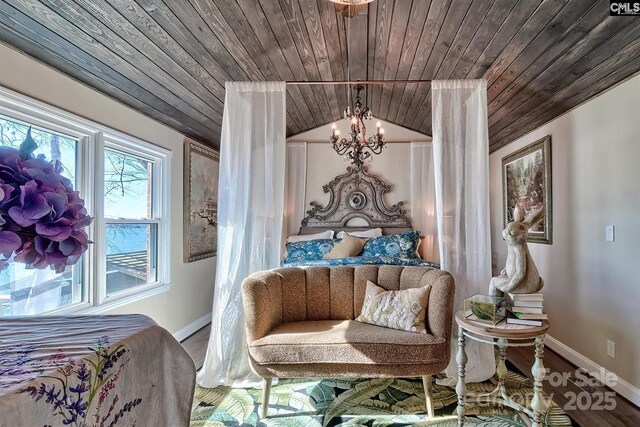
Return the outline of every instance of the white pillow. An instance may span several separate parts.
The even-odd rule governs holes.
[[[380,228],[371,229],[362,231],[356,231],[345,233],[345,231],[342,231],[337,234],[337,239],[342,239],[346,233],[353,237],[364,238],[378,237],[382,236],[382,229]]]
[[[364,300],[360,315],[355,319],[358,321],[394,329],[422,333],[426,333],[426,311],[431,285],[395,291],[388,291],[367,280]]]
[[[301,235],[295,235],[287,237],[287,242],[298,242],[314,240],[321,239],[333,239],[334,234],[334,230],[329,230],[322,232],[313,234]]]

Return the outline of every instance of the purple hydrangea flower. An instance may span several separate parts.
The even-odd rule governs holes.
[[[37,147],[29,129],[25,140],[19,149],[8,147],[0,147],[0,270],[7,268],[9,258],[13,255],[15,261],[26,264],[28,268],[43,269],[49,267],[57,272],[61,272],[69,265],[75,264],[91,243],[84,229],[92,222],[92,218],[88,216],[84,201],[74,189],[72,182],[61,174],[62,167],[59,161],[49,162],[41,155],[34,157],[33,152]]]

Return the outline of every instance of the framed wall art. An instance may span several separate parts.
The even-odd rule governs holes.
[[[524,211],[526,216],[543,206],[545,211],[543,220],[529,230],[528,242],[552,244],[552,185],[551,162],[551,136],[546,136],[517,151],[502,158],[503,205],[504,225],[513,220],[513,209],[518,204]]]
[[[218,198],[219,152],[211,148],[194,142],[185,138],[184,152],[184,262],[191,262],[215,256],[217,252],[217,222]]]

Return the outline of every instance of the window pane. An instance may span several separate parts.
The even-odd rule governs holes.
[[[157,224],[128,224],[107,224],[106,230],[107,268],[107,295],[139,286],[145,285],[156,281]]]
[[[81,266],[81,260],[74,267],[68,266],[65,272],[58,274],[49,269],[43,270],[27,270],[23,264],[17,263],[11,263],[8,268],[0,272],[0,316],[17,315],[35,315],[65,307],[82,301]],[[42,129],[33,127],[31,134],[38,146],[34,153],[44,155],[47,160],[59,160],[63,168],[63,175],[75,183],[76,175],[77,140]],[[18,148],[25,139],[29,126],[25,124],[0,116],[0,145]]]
[[[105,149],[105,217],[112,218],[147,219],[152,218],[151,205],[152,207],[151,176],[153,163],[149,161],[118,151],[110,149]]]
[[[43,270],[27,270],[23,264],[13,263],[6,269],[0,272],[0,316],[35,315],[66,307],[82,301],[82,283],[74,278],[79,277],[81,261],[75,266],[68,266],[65,272],[58,274],[49,269]]]

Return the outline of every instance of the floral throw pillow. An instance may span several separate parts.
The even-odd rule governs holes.
[[[414,230],[400,234],[388,235],[370,238],[365,245],[363,250],[360,256],[382,256],[398,258],[420,258],[417,254],[417,249],[420,242],[418,231]]]
[[[399,330],[422,333],[426,333],[426,310],[431,286],[395,291],[387,291],[383,288],[378,286],[370,281],[367,281],[364,303],[360,314],[356,320],[362,322]]]
[[[297,242],[290,242],[286,244],[286,255],[283,262],[288,263],[304,261],[311,261],[322,260],[325,255],[331,251],[336,243],[340,242],[340,240],[328,239],[318,239],[314,240]]]

